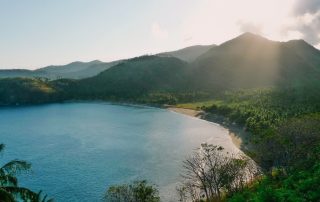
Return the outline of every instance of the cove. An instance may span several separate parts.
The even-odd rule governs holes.
[[[227,130],[219,125],[163,109],[141,106],[115,105],[107,103],[65,103],[36,106],[5,108],[0,108],[0,142],[6,144],[5,154],[0,158],[1,163],[17,158],[29,161],[32,165],[32,173],[19,176],[21,186],[26,186],[35,191],[42,190],[58,202],[91,201],[100,201],[108,186],[144,179],[157,184],[163,201],[175,201],[175,187],[180,178],[180,174],[182,167],[182,161],[204,142],[223,146],[227,151],[240,152],[233,144]]]

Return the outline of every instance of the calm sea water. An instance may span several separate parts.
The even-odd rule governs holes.
[[[238,151],[232,143],[227,130],[216,124],[157,108],[116,105],[101,103],[69,103],[27,107],[7,108],[0,109],[0,141],[7,145],[4,155],[0,156],[0,163],[17,158],[32,162],[32,173],[20,176],[20,185],[29,187],[34,190],[42,190],[58,202],[79,201],[86,201],[91,202],[100,201],[108,185],[129,182],[140,179],[145,179],[158,185],[163,201],[170,201],[174,198],[176,182],[180,180],[180,173],[183,160],[204,141],[224,146],[227,150]]]

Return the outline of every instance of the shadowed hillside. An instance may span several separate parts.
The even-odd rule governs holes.
[[[109,96],[114,96],[122,98],[129,97],[137,97],[153,93],[173,93],[178,97],[177,93],[187,93],[200,92],[212,94],[221,93],[227,90],[243,88],[248,89],[262,87],[291,87],[303,85],[316,85],[320,80],[319,65],[320,52],[305,42],[303,41],[275,42],[253,34],[246,33],[221,45],[212,48],[198,58],[195,62],[188,64],[178,59],[170,57],[146,56],[129,60],[111,68],[94,77],[77,82],[77,91],[81,91],[87,95],[91,94]]]
[[[175,93],[185,91],[185,88],[187,80],[187,71],[188,67],[187,63],[176,58],[168,57],[146,56],[130,59],[107,70],[94,77],[89,78],[77,81],[54,81],[55,85],[62,89],[67,91],[66,95],[75,95],[75,97],[106,99],[118,99],[122,100],[124,99],[135,100],[140,99],[144,96],[147,96],[151,93]]]
[[[201,89],[206,89],[210,90],[213,88],[217,90],[223,89],[223,90],[235,88],[250,88],[271,86],[278,85],[293,85],[302,83],[318,81],[320,78],[319,70],[320,66],[316,67],[320,57],[320,52],[305,42],[303,41],[291,41],[283,43],[279,42],[271,41],[260,36],[248,33],[242,35],[210,50],[198,58],[192,65],[194,69],[193,73],[194,77],[193,83]]]
[[[9,78],[5,79],[0,79],[0,105],[8,105],[31,104],[36,104],[56,101],[56,92],[55,88],[48,83],[38,79],[20,78]]]

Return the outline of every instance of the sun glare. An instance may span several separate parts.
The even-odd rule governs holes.
[[[242,1],[233,1],[232,4],[235,4],[232,9],[233,17],[235,21],[239,21],[241,23],[248,23],[258,27],[257,31],[266,36],[275,40],[282,40],[284,37],[282,32],[283,26],[285,26],[289,23],[290,19],[290,14],[294,0],[280,0],[282,1],[276,0],[263,1],[251,0],[244,0]],[[252,31],[251,29],[246,31]]]
[[[215,39],[214,43],[220,43],[229,38],[234,37],[242,32],[246,32],[248,31],[263,35],[274,40],[286,40],[289,33],[283,33],[283,27],[290,23],[290,14],[295,0],[271,0],[267,1],[253,0],[241,0],[243,1],[227,0],[223,1],[218,0],[206,1],[196,8],[193,11],[190,15],[185,26],[185,36],[192,36],[198,41],[205,38],[208,40],[202,43],[210,43],[213,37]],[[297,37],[297,33],[290,33],[296,35]],[[205,32],[202,30],[208,30]]]

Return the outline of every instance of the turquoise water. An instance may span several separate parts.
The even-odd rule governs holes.
[[[114,105],[102,103],[69,103],[27,107],[5,108],[0,109],[0,141],[6,144],[6,149],[0,160],[1,164],[8,160],[18,158],[32,162],[32,170],[30,174],[21,176],[20,185],[29,187],[34,190],[42,190],[58,202],[79,201],[99,201],[108,186],[140,179],[146,179],[158,185],[163,201],[174,200],[176,182],[179,181],[182,162],[189,154],[203,142],[209,142],[221,145],[230,150],[238,151],[232,143],[227,130],[218,125],[163,109],[135,106]]]

